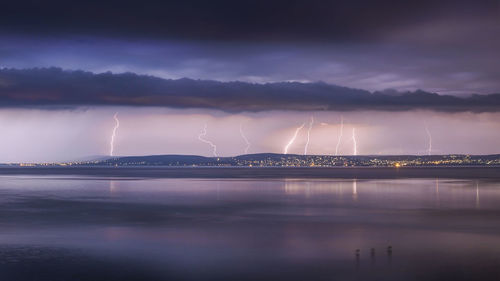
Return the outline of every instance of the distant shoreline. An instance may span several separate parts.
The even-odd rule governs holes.
[[[398,168],[392,167],[321,167],[172,167],[150,166],[122,167],[97,167],[0,167],[0,175],[70,175],[116,177],[177,178],[262,178],[266,179],[301,178],[341,178],[374,179],[417,178],[423,178],[496,179],[500,179],[500,167],[482,166],[430,167],[402,167]]]

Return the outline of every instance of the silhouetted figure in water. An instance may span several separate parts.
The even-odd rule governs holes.
[[[355,252],[356,262],[355,269],[358,270],[360,265],[360,249],[356,249]]]
[[[376,260],[375,257],[375,248],[371,248],[370,253],[371,260],[371,264],[372,266],[375,265]]]
[[[388,246],[387,249],[388,264],[391,265],[392,263],[392,246]]]

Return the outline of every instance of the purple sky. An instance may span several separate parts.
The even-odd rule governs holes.
[[[114,113],[118,111],[121,123],[116,136],[116,155],[163,154],[185,154],[212,155],[211,147],[197,139],[201,131],[207,124],[207,139],[215,142],[219,156],[235,155],[244,153],[245,143],[239,132],[240,125],[251,144],[250,152],[281,152],[297,128],[314,116],[315,122],[311,130],[308,154],[335,154],[341,115],[345,121],[339,154],[353,154],[352,129],[356,130],[358,154],[427,154],[429,149],[428,129],[432,137],[432,154],[463,153],[481,154],[500,153],[499,97],[480,101],[439,99],[427,93],[465,97],[500,93],[500,2],[496,0],[464,1],[361,1],[223,1],[153,1],[139,4],[127,1],[111,1],[97,5],[91,2],[76,3],[70,7],[63,1],[50,0],[42,4],[20,1],[6,3],[0,12],[0,156],[0,162],[69,160],[94,155],[108,155]],[[190,89],[153,84],[141,78],[132,86],[102,76],[70,78],[63,72],[32,72],[33,68],[51,67],[72,71],[82,70],[96,74],[110,71],[116,74],[128,72],[168,79],[190,78],[225,82],[240,81],[260,84],[291,81],[306,83],[322,81],[328,84],[369,91],[359,97],[334,90],[320,95],[313,91],[293,92],[299,87],[292,84],[289,92],[274,86],[248,88],[232,85],[228,93],[218,95],[218,87],[209,91],[204,88],[195,93]],[[307,124],[290,148],[290,153],[304,153]],[[404,92],[420,90],[426,91],[415,99],[408,95],[402,103],[400,97]],[[383,91],[387,96],[371,99],[373,91]],[[310,110],[321,106],[328,104],[327,110]]]
[[[338,154],[353,155],[352,129],[355,128],[358,154],[410,154],[427,155],[429,148],[429,138],[426,131],[426,125],[432,138],[431,149],[432,154],[464,153],[479,154],[498,153],[498,133],[500,129],[500,113],[435,113],[427,111],[397,112],[364,111],[350,112],[268,112],[233,114],[207,110],[177,110],[157,108],[102,107],[93,109],[68,111],[50,110],[12,109],[0,111],[0,124],[2,131],[0,158],[2,162],[31,161],[53,161],[82,159],[90,155],[109,155],[111,134],[115,124],[112,114],[119,112],[120,127],[116,131],[114,155],[173,154],[192,154],[212,156],[213,148],[197,139],[207,124],[207,133],[204,138],[214,143],[220,156],[243,155],[247,144],[240,134],[240,125],[250,144],[249,153],[268,152],[282,153],[297,128],[306,123],[289,149],[289,153],[304,154],[310,117],[314,116],[314,122],[310,135],[308,154],[335,154],[340,132],[340,121],[342,116],[344,121],[343,135],[340,142]]]

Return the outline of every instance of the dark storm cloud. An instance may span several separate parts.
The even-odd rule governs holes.
[[[238,0],[126,1],[64,1],[60,0],[32,1],[15,1],[4,1],[0,8],[0,67],[17,68],[50,67],[54,66],[66,69],[80,69],[97,73],[108,71],[137,73],[169,78],[187,77],[206,80],[259,82],[298,81],[309,82],[322,80],[332,84],[375,91],[391,88],[406,92],[421,89],[430,92],[459,95],[471,93],[486,94],[500,92],[499,67],[500,53],[500,0],[428,0],[412,1],[390,0],[258,0],[248,1]]]
[[[321,0],[257,0],[245,1],[223,0],[141,1],[67,1],[59,0],[37,1],[24,1],[4,1],[0,10],[0,30],[4,32],[23,33],[38,35],[71,34],[97,35],[127,37],[145,37],[159,39],[173,39],[248,40],[311,40],[315,41],[344,40],[354,40],[371,38],[394,28],[428,21],[437,18],[485,18],[498,16],[498,0],[443,0],[439,1],[431,0],[408,1],[392,0],[337,0],[333,1]]]
[[[475,95],[465,98],[435,94],[422,91],[401,93],[395,92],[371,92],[321,83],[302,83],[290,82],[259,84],[240,82],[223,82],[186,79],[170,80],[130,73],[120,74],[105,73],[97,74],[81,71],[67,71],[57,68],[43,68],[39,69],[0,69],[0,107],[36,107],[41,106],[70,107],[103,105],[154,106],[177,108],[200,108],[213,109],[231,112],[277,110],[291,110],[295,111],[314,110],[401,110],[424,109],[440,111],[500,111],[500,94],[482,95]]]

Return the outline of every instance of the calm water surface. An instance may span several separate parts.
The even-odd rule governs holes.
[[[369,180],[284,180],[120,179],[82,177],[1,176],[0,181],[0,280],[302,280],[496,280],[500,274],[500,183],[492,181],[439,179]]]

